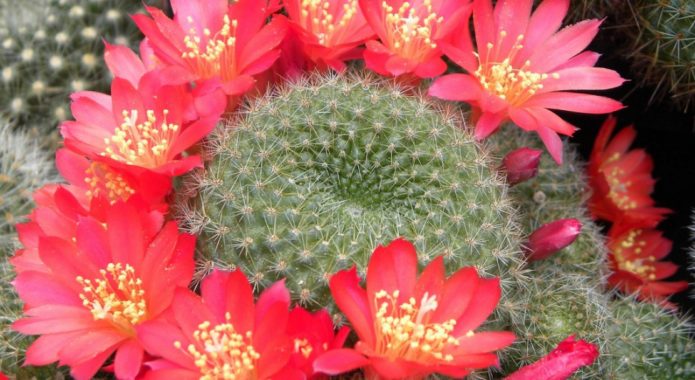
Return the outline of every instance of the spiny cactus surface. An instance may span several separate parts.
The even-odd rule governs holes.
[[[12,254],[15,248],[16,240],[14,225],[22,220],[25,215],[32,210],[31,193],[42,184],[57,180],[53,174],[53,165],[47,153],[42,151],[34,140],[24,134],[11,131],[8,123],[1,123],[0,128],[0,332],[0,372],[15,375],[19,378],[50,378],[51,370],[26,367],[20,368],[24,352],[31,339],[11,331],[9,327],[22,313],[22,305],[17,296],[11,283],[14,274],[7,260]]]
[[[317,75],[285,87],[256,101],[241,116],[219,131],[210,144],[211,159],[204,174],[200,173],[188,177],[185,192],[194,188],[199,194],[192,205],[179,205],[180,219],[194,232],[202,232],[200,261],[242,268],[257,286],[263,287],[285,276],[295,298],[303,304],[316,307],[330,303],[326,279],[336,271],[356,265],[361,274],[374,247],[401,236],[415,243],[423,264],[442,254],[449,270],[475,265],[483,275],[502,276],[503,289],[513,285],[520,273],[519,239],[505,185],[492,169],[487,155],[461,127],[462,122],[455,113],[443,111],[419,98],[407,96],[401,90],[365,77],[322,77]]]
[[[57,141],[55,130],[58,122],[69,118],[68,95],[74,91],[87,90],[108,91],[109,74],[103,61],[103,39],[113,43],[129,45],[136,41],[137,29],[128,15],[140,10],[143,2],[135,0],[122,1],[108,0],[44,0],[20,1],[0,0],[0,115],[11,120],[19,127],[32,126],[36,136],[45,138],[45,132],[52,132],[52,144]]]

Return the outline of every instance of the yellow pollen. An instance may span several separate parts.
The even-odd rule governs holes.
[[[180,342],[174,342],[175,348],[180,349],[192,358],[195,365],[200,369],[200,380],[244,380],[256,378],[256,363],[260,357],[252,345],[252,332],[238,333],[230,322],[231,318],[230,314],[226,312],[226,322],[212,327],[210,322],[206,321],[198,325],[198,329],[193,334],[193,343],[184,348]]]
[[[345,0],[339,1],[317,0],[302,0],[300,4],[301,10],[299,23],[309,32],[317,37],[319,43],[323,46],[329,47],[337,45],[350,36],[345,34],[350,30],[346,27],[349,23],[359,11],[359,7],[358,0]]]
[[[86,193],[90,199],[97,196],[104,195],[112,204],[119,200],[127,200],[135,191],[130,187],[125,179],[120,175],[112,170],[108,165],[97,162],[92,162],[85,172],[85,182],[89,189]]]
[[[186,49],[181,56],[189,64],[191,69],[201,78],[209,78],[219,76],[222,80],[227,81],[231,80],[237,77],[238,68],[236,58],[236,33],[238,25],[238,20],[234,19],[230,19],[228,15],[224,15],[222,28],[214,34],[209,29],[204,28],[202,38],[193,26],[188,30],[188,34],[184,38],[184,42]],[[193,25],[193,20],[189,15],[188,22]]]
[[[419,302],[411,297],[407,302],[398,304],[398,291],[389,294],[382,290],[375,294],[376,311],[375,328],[377,338],[376,345],[376,351],[391,360],[400,359],[423,362],[434,360],[449,362],[453,361],[453,356],[447,353],[452,346],[458,346],[460,341],[451,335],[457,322],[453,319],[442,323],[430,323],[431,312],[435,311],[438,306],[436,296],[429,296],[426,292]]]
[[[313,348],[309,342],[308,340],[303,338],[304,339],[295,339],[294,342],[294,351],[295,353],[299,353],[305,358],[309,358],[313,350]]]
[[[607,196],[615,205],[617,207],[622,210],[629,210],[636,209],[638,206],[637,202],[630,197],[630,186],[632,185],[632,181],[625,181],[623,177],[627,174],[621,167],[616,166],[608,170],[603,172],[610,188]],[[616,160],[620,157],[620,154],[616,153],[606,162],[610,162]]]
[[[75,279],[82,287],[82,291],[79,296],[86,308],[90,310],[95,320],[107,320],[124,332],[130,334],[134,334],[133,326],[147,319],[147,305],[141,279],[136,276],[133,266],[109,263],[106,268],[100,270],[101,278],[92,280],[79,276]]]
[[[104,139],[105,148],[101,155],[123,163],[149,168],[156,168],[166,163],[170,159],[169,151],[179,134],[181,127],[172,123],[167,123],[166,118],[169,110],[163,110],[164,120],[159,122],[153,110],[146,110],[146,120],[141,122],[137,110],[125,111],[121,112],[125,121],[114,131],[113,136]]]
[[[507,56],[501,62],[490,60],[490,56],[498,56],[499,49],[508,35],[506,31],[501,30],[496,44],[488,42],[486,46],[487,52],[485,59],[479,62],[479,67],[474,73],[483,87],[488,91],[513,105],[520,105],[543,88],[543,82],[550,77],[554,79],[559,79],[559,74],[555,73],[548,74],[544,73],[537,73],[530,70],[531,62],[527,61],[520,67],[514,67],[514,59],[516,55],[523,47],[524,35],[518,35]]]
[[[655,275],[656,269],[653,264],[656,260],[655,256],[639,257],[636,258],[632,256],[640,256],[642,250],[640,247],[646,246],[646,241],[640,238],[643,232],[641,229],[633,229],[616,246],[613,250],[613,256],[619,270],[632,273],[641,278],[647,280],[651,280],[655,279]],[[633,255],[627,255],[625,250],[632,250]]]
[[[437,48],[437,44],[433,40],[437,27],[443,22],[443,17],[436,14],[433,9],[431,0],[423,0],[421,5],[417,6],[412,6],[409,2],[405,2],[396,10],[385,1],[382,2],[382,8],[385,13],[385,27],[387,36],[384,42],[395,53],[401,57],[421,62],[428,58],[432,51]]]

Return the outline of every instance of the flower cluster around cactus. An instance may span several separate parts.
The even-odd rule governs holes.
[[[622,107],[616,100],[575,91],[618,87],[624,80],[614,71],[594,67],[599,54],[584,50],[599,30],[600,20],[590,20],[560,29],[570,3],[566,0],[544,0],[533,10],[533,0],[422,0],[407,2],[396,0],[267,0],[172,0],[173,19],[154,7],[132,18],[145,36],[138,55],[125,46],[105,44],[104,59],[112,75],[110,94],[79,90],[71,95],[73,119],[60,124],[64,145],[56,154],[56,167],[67,183],[45,185],[34,192],[35,209],[16,227],[21,247],[8,259],[17,275],[12,283],[24,308],[11,329],[37,338],[26,350],[16,347],[26,366],[64,365],[77,380],[108,374],[119,379],[306,379],[355,375],[366,378],[411,379],[442,375],[456,378],[565,379],[575,374],[586,378],[631,379],[656,374],[671,378],[695,376],[692,328],[676,315],[603,289],[608,267],[599,230],[585,207],[583,173],[572,150],[562,144],[559,134],[571,135],[575,128],[550,110],[608,114]],[[591,182],[611,180],[611,157],[592,163]],[[475,130],[469,131],[458,104],[446,104],[432,97],[465,102],[470,108]],[[592,199],[592,212],[617,198],[609,191]],[[650,195],[649,174],[642,185],[626,196]],[[648,221],[660,220],[663,213],[646,201]],[[445,56],[466,71],[446,75]],[[16,362],[6,364],[3,346],[0,371],[17,371]],[[659,240],[651,252],[660,259],[667,250]],[[8,194],[33,188],[14,181]],[[0,144],[0,163],[14,159]],[[660,280],[671,270],[652,264]],[[540,157],[543,144],[554,162]],[[541,141],[531,140],[527,131],[537,132]],[[499,128],[515,122],[520,128]]]

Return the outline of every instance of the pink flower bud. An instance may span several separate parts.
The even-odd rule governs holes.
[[[527,255],[531,261],[543,259],[572,244],[576,239],[581,231],[582,226],[581,222],[576,219],[561,219],[544,225],[540,227],[530,235],[527,247]]]
[[[596,346],[583,340],[575,341],[573,334],[559,344],[556,348],[547,355],[536,362],[524,367],[504,379],[507,380],[536,380],[540,379],[549,380],[565,380],[581,367],[591,365],[600,354]]]
[[[536,176],[542,153],[542,151],[526,147],[522,147],[511,152],[506,155],[502,162],[502,169],[506,171],[507,175],[507,182],[511,186],[527,180]]]

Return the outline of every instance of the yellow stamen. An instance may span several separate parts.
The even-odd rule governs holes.
[[[433,9],[431,0],[424,0],[420,6],[412,6],[409,2],[405,2],[396,10],[385,1],[382,2],[382,8],[385,13],[385,27],[387,35],[384,43],[389,45],[389,49],[401,57],[421,62],[428,58],[433,50],[437,48],[437,44],[433,40],[435,35],[436,29],[443,21],[443,17],[436,14]]]
[[[156,168],[166,163],[170,159],[169,151],[178,136],[180,129],[179,124],[167,123],[166,117],[168,110],[163,110],[164,120],[159,123],[153,110],[147,110],[145,122],[138,122],[138,110],[124,111],[122,111],[124,122],[114,131],[114,135],[104,140],[105,148],[101,155],[123,163],[149,168]]]
[[[309,32],[316,36],[320,44],[327,47],[338,45],[347,37],[346,33],[348,30],[347,26],[349,23],[359,11],[359,7],[358,0],[342,0],[342,6],[338,6],[338,1],[320,0],[302,0],[300,4],[301,11],[299,23]],[[336,5],[332,10],[331,5]]]
[[[629,272],[634,274],[641,278],[648,280],[654,280],[656,269],[653,264],[657,259],[653,256],[633,257],[640,256],[647,243],[644,239],[639,239],[644,231],[640,229],[634,229],[629,232],[626,237],[617,244],[612,253],[619,270]],[[625,250],[632,250],[632,255],[627,255]]]
[[[86,308],[90,310],[95,320],[107,320],[123,332],[129,334],[135,334],[133,326],[147,319],[147,305],[141,279],[135,275],[134,267],[127,265],[109,263],[106,268],[100,270],[101,278],[92,280],[79,276],[75,279],[83,288],[79,296]]]
[[[182,58],[188,62],[192,70],[201,78],[209,78],[219,76],[224,81],[228,81],[237,77],[238,71],[236,56],[236,33],[238,25],[238,20],[234,19],[230,19],[228,15],[224,15],[223,24],[221,29],[213,35],[211,31],[207,28],[203,30],[203,37],[199,36],[195,28],[191,27],[188,32],[183,41],[186,47],[186,51],[182,53]],[[194,20],[189,16],[188,21],[192,25]]]
[[[97,162],[92,162],[86,170],[84,180],[89,189],[86,194],[90,199],[97,196],[104,195],[112,204],[119,200],[127,200],[135,191],[131,188],[126,180],[120,175],[112,170],[108,165]]]
[[[184,349],[180,341],[175,342],[174,346],[191,356],[195,365],[200,369],[200,380],[244,380],[256,378],[256,364],[260,356],[252,345],[252,333],[248,331],[244,334],[238,333],[230,322],[231,318],[230,314],[226,312],[226,322],[212,327],[210,322],[206,321],[198,325],[198,329],[193,334],[194,343],[190,344]]]
[[[436,360],[449,362],[453,360],[453,356],[447,353],[452,346],[458,346],[460,341],[451,335],[457,322],[453,319],[442,323],[430,323],[429,319],[438,306],[436,296],[429,296],[426,292],[419,303],[413,297],[404,303],[398,304],[399,293],[396,291],[390,294],[382,290],[375,294],[375,301],[377,309],[375,324],[376,338],[376,351],[391,360],[399,359],[422,362]]]

